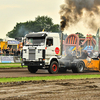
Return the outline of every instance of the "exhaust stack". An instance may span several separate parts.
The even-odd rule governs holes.
[[[61,30],[61,40],[60,51],[61,56],[62,55],[63,47],[63,34]]]

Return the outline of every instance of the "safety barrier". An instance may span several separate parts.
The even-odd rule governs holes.
[[[0,56],[0,63],[21,63],[21,58],[17,56]]]

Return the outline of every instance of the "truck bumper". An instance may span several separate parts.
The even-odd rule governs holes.
[[[43,61],[24,61],[22,64],[22,65],[27,66],[31,66],[40,67],[44,67],[45,66],[45,62]]]

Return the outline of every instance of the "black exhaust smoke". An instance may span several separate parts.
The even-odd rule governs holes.
[[[97,28],[100,27],[100,25],[98,26],[97,22],[98,23],[97,19],[98,21],[100,14],[100,0],[65,0],[65,4],[61,5],[60,9],[61,7],[60,13],[62,22],[61,20],[61,26],[62,32],[66,27],[66,29],[70,27],[69,26],[73,25],[77,23],[81,20],[83,20],[84,24],[89,26],[87,27],[93,30],[97,30]],[[84,18],[82,17],[85,16]],[[97,18],[98,15],[98,20]]]

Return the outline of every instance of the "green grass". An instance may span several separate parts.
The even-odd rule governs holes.
[[[10,64],[22,64],[20,63],[0,63],[0,65],[5,64],[5,65]]]
[[[100,75],[64,75],[66,76],[60,75],[62,76],[44,76],[30,77],[24,77],[10,78],[0,78],[0,82],[12,82],[25,81],[36,80],[34,81],[41,80],[55,80],[68,79],[80,79],[93,78],[100,78]]]
[[[0,68],[16,68],[17,67],[22,68],[21,63],[0,63]],[[25,67],[27,66],[22,66]]]

